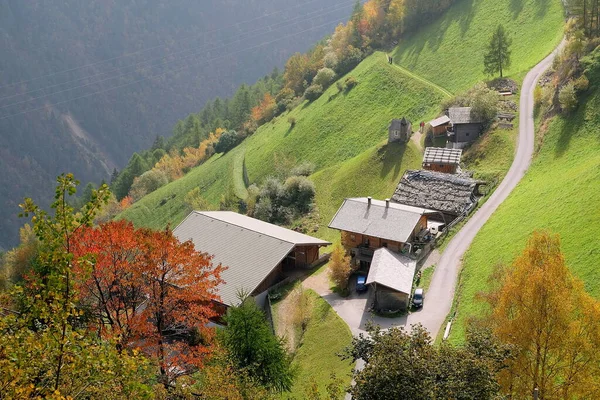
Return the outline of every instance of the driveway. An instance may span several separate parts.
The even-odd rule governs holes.
[[[308,289],[312,289],[328,302],[329,304],[346,323],[349,327],[353,335],[366,332],[366,326],[369,321],[377,325],[383,329],[387,329],[396,326],[404,326],[406,323],[406,316],[394,318],[387,318],[378,316],[373,314],[369,311],[369,307],[372,302],[370,299],[371,294],[373,293],[371,289],[364,293],[357,293],[354,289],[354,279],[351,279],[350,290],[350,295],[344,298],[333,292],[329,288],[329,282],[327,272],[323,272],[319,274],[310,276],[303,281],[303,286]]]

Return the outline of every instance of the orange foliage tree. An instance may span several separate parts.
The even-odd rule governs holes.
[[[116,337],[121,347],[131,344],[133,327],[139,322],[139,307],[145,301],[143,269],[141,262],[141,248],[139,239],[132,224],[125,221],[104,223],[96,228],[90,228],[80,231],[74,243],[73,253],[75,258],[74,269],[76,284],[84,302],[89,309],[94,321],[92,328],[97,330],[102,337]]]
[[[265,93],[264,97],[260,104],[254,107],[251,112],[251,118],[259,125],[260,125],[271,120],[275,115],[277,108],[275,100],[270,93]]]
[[[329,276],[339,289],[346,290],[348,286],[348,281],[352,271],[350,263],[350,257],[346,254],[346,250],[341,245],[336,245],[332,252],[329,264]]]
[[[217,143],[221,135],[226,130],[219,128],[214,132],[210,133],[208,137],[200,143],[198,147],[188,147],[183,149],[183,155],[178,154],[176,150],[171,151],[170,153],[163,156],[155,165],[153,169],[161,171],[167,176],[170,182],[180,178],[190,169],[199,165],[208,159],[212,154],[208,149]]]
[[[538,387],[540,399],[600,398],[600,323],[600,303],[585,293],[583,283],[570,273],[561,250],[558,236],[536,232],[530,239],[524,251],[512,264],[512,268],[508,269],[498,290],[488,297],[493,309],[489,321],[500,340],[514,347],[515,353],[507,368],[500,373],[500,382],[508,396],[527,397]]]
[[[180,243],[169,229],[159,232],[143,229],[136,230],[131,223],[120,221],[109,223],[82,231],[77,238],[74,254],[76,261],[76,281],[82,293],[84,301],[90,308],[98,331],[105,336],[117,338],[122,346],[138,348],[159,363],[162,381],[166,386],[179,376],[189,373],[202,366],[204,360],[210,353],[209,345],[213,333],[207,326],[209,319],[217,315],[211,301],[219,299],[215,288],[223,281],[219,278],[224,267],[212,265],[211,256],[196,251],[192,242]]]

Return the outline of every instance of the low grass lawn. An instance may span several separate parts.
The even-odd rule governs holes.
[[[506,201],[500,206],[476,237],[471,247],[466,254],[457,292],[457,315],[450,339],[456,343],[464,341],[465,326],[469,318],[486,312],[487,306],[476,299],[477,294],[490,288],[489,277],[498,263],[509,264],[523,249],[530,235],[536,230],[547,230],[560,235],[566,260],[573,273],[584,281],[585,288],[592,296],[600,297],[600,275],[597,268],[600,263],[600,249],[598,245],[598,227],[600,223],[600,115],[600,89],[596,89],[579,107],[578,111],[569,117],[557,116],[550,122],[540,150],[526,175]]]
[[[417,287],[422,288],[423,288],[426,293],[431,283],[432,278],[435,270],[435,265],[431,266],[421,271],[421,276],[417,283]]]
[[[316,382],[322,395],[326,396],[326,386],[330,381],[331,374],[334,374],[343,381],[345,386],[350,384],[353,365],[350,361],[340,359],[338,355],[343,349],[351,344],[352,336],[349,328],[325,300],[312,290],[306,290],[311,298],[313,307],[310,321],[293,355],[293,365],[297,370],[298,374],[291,392],[282,394],[281,399],[306,399],[306,390],[312,383]],[[278,308],[286,300],[281,300],[273,306],[273,314],[277,316]]]
[[[459,0],[441,16],[406,39],[402,40],[393,54],[394,62],[454,93],[466,90],[474,84],[487,78],[483,72],[483,58],[492,34],[499,24],[503,24],[513,41],[512,45],[511,66],[505,72],[507,76],[517,79],[553,50],[563,36],[564,11],[560,0]]]

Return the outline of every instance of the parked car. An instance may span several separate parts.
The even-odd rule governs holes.
[[[417,308],[419,308],[423,306],[424,296],[424,292],[422,288],[418,288],[414,290],[413,299],[413,306]]]
[[[356,290],[358,293],[365,292],[369,289],[368,288],[366,284],[366,276],[361,274],[357,276],[356,285]]]

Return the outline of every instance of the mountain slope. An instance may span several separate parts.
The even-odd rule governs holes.
[[[405,116],[416,123],[434,116],[444,95],[426,84],[415,80],[385,62],[385,57],[380,53],[374,53],[349,74],[358,80],[358,85],[348,92],[338,92],[335,83],[314,103],[306,102],[262,127],[235,149],[198,167],[184,177],[146,196],[121,215],[139,225],[161,228],[168,222],[176,225],[189,211],[183,200],[185,194],[198,185],[204,197],[217,206],[221,195],[235,188],[234,180],[242,173],[238,159],[243,156],[250,183],[259,183],[266,177],[277,174],[277,167],[283,160],[294,165],[308,160],[316,165],[316,173],[311,177],[317,185],[317,205],[320,212],[321,235],[327,235],[324,228],[345,196],[373,195],[389,197],[405,168],[418,168],[421,159],[420,152],[412,142],[407,145],[385,145],[388,124],[392,118]],[[288,120],[295,117],[296,123],[292,129]]]
[[[541,57],[549,54],[560,41],[562,36],[563,8],[559,0],[460,0],[442,16],[399,44],[393,53],[394,62],[454,93],[465,90],[477,82],[487,78],[483,72],[483,57],[493,31],[499,24],[503,24],[512,41],[512,64],[505,75],[518,78],[537,63]]]
[[[158,134],[168,136],[177,120],[201,109],[206,101],[217,96],[230,96],[241,83],[251,83],[283,64],[293,52],[306,50],[350,15],[354,2],[337,0],[216,0],[196,1],[134,0],[110,1],[43,0],[20,1],[0,0],[0,154],[0,236],[0,247],[12,245],[18,240],[18,203],[27,195],[46,204],[56,176],[63,172],[72,172],[83,181],[108,179],[114,167],[122,168],[134,151],[149,147]]]
[[[486,310],[486,305],[476,299],[477,293],[487,290],[490,286],[489,278],[496,264],[508,264],[522,251],[528,238],[534,230],[545,229],[560,235],[567,264],[576,276],[584,281],[586,290],[595,297],[600,297],[600,275],[597,270],[600,260],[597,235],[600,218],[600,110],[600,73],[589,79],[596,84],[590,95],[583,101],[576,113],[568,117],[558,116],[551,121],[543,139],[543,144],[530,169],[516,189],[481,230],[465,257],[458,294],[458,319],[453,328],[452,340],[461,341],[464,337],[464,326],[470,316],[479,315]]]
[[[316,173],[311,177],[317,184],[317,205],[319,209],[319,236],[335,239],[335,235],[324,228],[344,197],[362,195],[389,196],[405,168],[418,168],[420,164],[419,150],[412,143],[400,148],[382,146],[386,136],[386,128],[391,118],[407,115],[415,124],[434,116],[445,96],[446,82],[456,82],[450,87],[454,91],[465,89],[483,78],[482,62],[476,59],[485,50],[492,25],[488,13],[511,20],[513,16],[521,24],[517,31],[521,40],[513,39],[513,73],[519,73],[549,52],[562,33],[562,9],[559,0],[547,1],[545,13],[540,12],[539,3],[531,0],[483,0],[473,3],[468,0],[460,0],[438,19],[425,26],[413,36],[401,42],[394,55],[401,68],[387,64],[383,54],[376,52],[349,74],[357,78],[360,84],[348,93],[339,93],[334,85],[313,104],[305,103],[261,128],[251,137],[231,152],[196,169],[181,180],[167,186],[139,201],[121,215],[139,225],[159,228],[180,221],[188,211],[182,199],[188,191],[199,185],[205,197],[215,205],[225,192],[243,193],[239,166],[245,164],[250,183],[258,183],[268,175],[276,175],[278,164],[311,161],[317,166]],[[536,52],[525,52],[526,46],[538,46],[531,43],[542,43]],[[290,127],[288,117],[296,118],[295,128]],[[417,58],[406,64],[408,54]],[[436,38],[436,47],[432,47],[431,39]],[[398,164],[391,168],[393,156]],[[465,12],[472,17],[465,20]],[[455,54],[464,55],[457,60]]]

